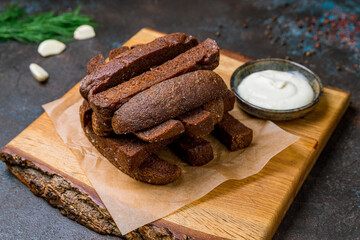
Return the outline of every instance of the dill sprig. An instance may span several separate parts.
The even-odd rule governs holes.
[[[34,14],[36,15],[27,15],[24,10],[20,8],[17,4],[8,7],[2,12],[0,14],[0,41],[5,42],[3,41],[16,40],[22,42],[40,42],[47,39],[56,39],[65,42],[73,41],[73,33],[78,26],[86,24],[95,27],[97,26],[90,17],[83,15],[79,15],[80,6],[76,8],[73,12],[63,13],[56,16],[53,12]]]

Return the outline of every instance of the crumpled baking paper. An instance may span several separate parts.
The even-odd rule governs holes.
[[[224,145],[211,136],[206,137],[212,144],[215,157],[210,163],[200,167],[192,167],[182,162],[173,153],[166,149],[158,153],[160,157],[181,166],[183,175],[176,182],[163,186],[157,186],[139,182],[131,178],[116,168],[93,147],[84,134],[79,119],[79,107],[83,101],[77,89],[74,89],[61,98],[43,106],[53,123],[59,135],[72,152],[116,223],[123,235],[142,226],[172,213],[182,207],[202,197],[226,180],[233,179],[240,180],[259,172],[271,158],[298,140],[299,137],[286,132],[272,122],[253,118],[244,113],[236,106],[231,112],[233,116],[252,129],[254,134],[253,141],[246,149],[234,152],[229,152]]]

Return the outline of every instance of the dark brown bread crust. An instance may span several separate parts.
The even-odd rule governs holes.
[[[158,38],[151,42],[122,53],[106,64],[98,68],[93,72],[82,79],[80,86],[80,93],[86,100],[90,91],[95,94],[117,85],[133,77],[142,73],[150,68],[161,64],[173,58],[198,44],[198,42],[196,38],[187,35],[183,33],[174,33]]]
[[[101,136],[108,136],[112,134],[113,134],[113,132],[111,124],[111,118],[104,118],[100,116],[95,112],[93,112],[91,118],[93,131],[98,135]]]
[[[181,134],[185,131],[184,125],[179,121],[177,120],[171,119],[167,121],[149,129],[143,130],[139,132],[136,132],[135,135],[142,140],[148,142],[156,142],[171,138],[172,138]]]
[[[231,151],[236,151],[245,147],[249,146],[252,140],[253,134],[252,130],[244,125],[228,113],[225,113],[221,121],[216,125],[214,131],[211,133]]]
[[[109,60],[111,60],[115,58],[126,51],[130,50],[129,49],[129,47],[123,46],[118,48],[113,49],[110,51],[108,56]]]
[[[145,161],[151,154],[160,150],[173,141],[175,139],[169,139],[162,141],[152,143],[144,142],[140,140],[133,136],[129,136],[103,137],[96,135],[93,131],[90,124],[85,129],[85,133],[86,135],[101,154],[111,161],[115,161],[120,170],[128,174],[132,173],[135,169],[139,167],[143,161]]]
[[[186,136],[182,136],[181,138],[175,141],[169,145],[169,148],[182,160],[192,166],[201,166],[209,162],[214,158],[213,151],[211,144],[207,141],[201,138],[193,138]]]
[[[179,75],[189,72],[203,69],[204,70],[213,70],[219,65],[219,49],[215,41],[210,39],[208,39],[200,44],[174,58],[155,68],[114,87],[94,95],[89,95],[89,101],[92,108],[104,117],[111,117],[116,110],[133,96],[138,93],[156,84]]]
[[[223,99],[224,98],[221,97],[217,98],[204,104],[203,107],[204,110],[209,112],[211,115],[213,122],[213,124],[216,124],[221,121],[222,118],[224,113],[224,104]]]
[[[84,100],[81,106],[80,107],[79,112],[80,116],[80,120],[82,127],[83,128],[84,128],[90,124],[91,124],[91,116],[93,111],[90,106],[88,102],[89,101]]]
[[[177,179],[181,175],[181,170],[178,166],[171,164],[166,161],[159,158],[155,155],[147,152],[144,145],[139,146],[138,144],[132,142],[131,139],[121,138],[102,137],[95,134],[92,130],[91,125],[88,125],[84,130],[86,135],[99,152],[111,162],[115,166],[123,172],[133,178],[140,181],[153,184],[167,184]],[[137,161],[141,155],[141,160],[138,167],[131,168],[127,165],[127,161],[135,160],[134,158],[125,156],[123,155],[135,151],[140,154],[136,154]],[[142,151],[138,149],[142,147]],[[130,149],[134,147],[134,150]]]
[[[179,116],[178,117],[184,125],[185,127],[185,135],[195,138],[200,138],[205,136],[211,133],[211,132],[214,128],[214,124],[213,122],[211,113],[202,109],[203,108],[198,108],[193,110]]]
[[[104,156],[115,166],[128,175],[136,180],[152,184],[161,185],[171,183],[180,177],[181,173],[181,169],[176,165],[170,163],[145,150],[139,151],[147,157],[140,163],[138,167],[132,169],[123,162],[132,158],[125,158],[123,159],[125,151],[122,152],[123,147],[127,145],[124,143],[125,139],[115,140],[115,138],[102,137],[97,135],[93,132],[90,119],[91,119],[92,110],[85,99],[80,107],[80,119],[85,133],[89,140],[97,149]],[[151,149],[155,151],[159,150],[162,146],[152,144],[148,144],[147,147],[142,144],[143,148]],[[126,148],[134,148],[136,144],[133,147],[130,140]],[[162,142],[161,145],[165,145]],[[132,152],[130,149],[128,152]],[[172,142],[174,139],[171,139]]]
[[[200,71],[191,72],[165,81],[155,85],[148,89],[137,94],[115,112],[112,121],[113,129],[115,133],[120,134],[135,132],[148,128],[175,117],[200,106],[207,102],[223,95],[227,89],[226,85],[220,76],[213,71],[205,70],[198,70]]]
[[[103,56],[104,55],[100,54],[96,56],[91,59],[90,60],[87,65],[87,74],[89,74],[93,72],[99,67],[103,65],[105,65],[105,61]]]
[[[188,112],[178,117],[186,126],[186,130],[185,135],[193,137],[202,137],[208,135],[213,129],[215,124],[216,124],[222,119],[224,112],[224,105],[221,97],[204,104],[202,107],[205,111],[198,109]],[[185,128],[181,122],[176,123],[176,120],[170,120],[167,121],[158,125],[135,133],[137,137],[144,141],[153,142],[166,139],[179,134],[183,133]],[[108,136],[114,133],[111,124],[111,118],[101,116],[97,113],[93,112],[92,117],[93,131],[100,136]],[[211,124],[209,117],[213,120]]]
[[[234,93],[230,90],[227,90],[225,94],[223,96],[224,108],[224,112],[226,112],[231,111],[234,107],[235,102],[236,98]]]
[[[145,44],[135,44],[137,45],[133,45],[129,48],[132,49],[133,49],[140,46],[143,46]]]
[[[156,154],[152,154],[140,165],[138,169],[136,169],[131,173],[127,175],[139,181],[151,184],[158,185],[164,185],[173,182],[178,179],[181,175],[181,168],[174,164],[172,164],[160,158]]]
[[[91,121],[88,121],[87,124],[82,123],[83,126],[85,126],[84,130],[85,134],[91,143],[96,147],[98,151],[108,159],[113,162],[115,161],[116,163],[112,163],[116,166],[122,171],[126,173],[130,173],[140,166],[142,162],[148,158],[151,154],[160,150],[173,141],[176,138],[173,138],[157,142],[151,143],[146,142],[142,141],[134,136],[126,135],[119,136],[113,137],[101,137],[94,133],[92,126]],[[88,110],[86,101],[85,99],[83,104],[80,108],[80,120],[87,120],[91,118],[92,111]],[[82,111],[86,110],[86,112]]]
[[[184,125],[179,121],[171,119],[158,125],[135,133],[137,137],[144,141],[151,142],[155,142],[173,137],[182,133],[186,130],[185,135],[193,137],[202,137],[208,135],[213,129],[215,124],[219,122],[224,114],[223,108],[223,101],[221,97],[205,103],[202,107],[204,110],[198,108],[188,112],[177,117],[184,123]],[[105,118],[94,112],[92,114],[92,123],[94,132],[100,136],[108,136],[114,133],[111,124],[111,118]],[[211,116],[212,122],[209,120]],[[209,111],[204,111],[206,108]]]

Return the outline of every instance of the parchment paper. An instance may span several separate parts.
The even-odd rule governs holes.
[[[215,158],[205,166],[199,167],[191,167],[184,163],[168,150],[164,150],[159,153],[160,157],[177,164],[182,167],[182,177],[174,183],[163,186],[156,186],[136,181],[124,174],[104,158],[90,143],[83,132],[79,118],[79,107],[82,103],[82,99],[78,91],[71,91],[63,97],[43,106],[53,123],[58,133],[65,143],[72,151],[87,176],[116,223],[123,235],[139,227],[163,217],[192,202],[202,197],[223,182],[229,179],[242,179],[257,173],[261,170],[272,157],[299,139],[299,137],[286,132],[278,127],[274,123],[249,117],[236,106],[231,114],[253,130],[254,136],[252,144],[247,149],[234,152],[230,152],[221,143],[211,136],[206,139],[211,141],[214,151]]]

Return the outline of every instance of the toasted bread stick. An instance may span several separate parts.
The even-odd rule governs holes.
[[[167,121],[158,125],[150,128],[150,129],[143,130],[135,133],[136,136],[142,140],[148,142],[156,142],[171,138],[172,138],[181,134],[185,131],[184,125],[178,120],[171,119]]]
[[[214,128],[214,124],[213,122],[211,113],[202,109],[203,108],[198,108],[193,110],[179,116],[178,117],[179,120],[181,120],[185,127],[185,135],[195,138],[198,138],[203,137],[211,133],[211,132]]]
[[[164,185],[172,182],[178,179],[181,175],[181,168],[174,164],[172,164],[160,158],[156,155],[152,153],[138,168],[128,175],[139,181],[144,182],[151,184],[158,185]]]
[[[183,33],[174,33],[156,39],[149,43],[124,52],[104,65],[99,67],[93,72],[82,79],[80,86],[80,94],[86,99],[88,99],[88,95],[91,90],[93,94],[95,94],[117,85],[133,77],[142,73],[150,68],[161,64],[198,44],[198,42],[196,38],[187,35]]]
[[[103,65],[105,65],[105,61],[103,56],[104,55],[100,54],[96,56],[91,59],[90,60],[87,65],[87,74],[89,74],[93,72],[98,68]]]
[[[142,141],[134,136],[129,135],[125,135],[109,137],[105,137],[99,136],[94,133],[92,126],[91,121],[86,122],[82,122],[82,126],[85,126],[84,129],[85,134],[91,143],[96,147],[99,152],[107,158],[117,162],[118,166],[122,171],[126,173],[131,173],[135,169],[139,167],[143,161],[147,159],[151,154],[156,152],[162,149],[176,138],[172,138],[157,142],[151,143],[146,142]],[[83,106],[80,107],[80,120],[89,120],[91,117],[92,111],[86,107],[87,104],[85,100],[84,101]]]
[[[181,138],[176,140],[168,146],[180,159],[192,166],[200,166],[205,164],[209,162],[214,158],[213,151],[211,144],[207,141],[201,138],[194,138],[186,136],[182,136]]]
[[[113,49],[110,51],[108,56],[109,60],[111,60],[117,57],[121,54],[129,50],[129,47],[124,46],[117,48]]]
[[[235,102],[236,98],[234,93],[230,90],[227,90],[225,94],[223,95],[224,111],[225,112],[231,111],[234,107]]]
[[[222,97],[218,97],[220,98],[217,98],[204,104],[203,107],[204,110],[209,112],[210,113],[214,124],[216,124],[221,121],[222,118],[224,113],[224,102]]]
[[[253,136],[253,131],[249,128],[244,125],[228,113],[225,113],[221,121],[216,125],[212,134],[221,142],[231,151],[236,151],[245,147],[249,146],[252,140]]]
[[[142,152],[142,159],[137,168],[130,169],[125,162],[134,160],[130,157],[124,157],[124,153],[131,153],[131,150],[126,151],[127,149],[136,148],[129,139],[121,139],[99,136],[94,133],[91,128],[91,125],[87,125],[84,130],[86,135],[90,141],[103,156],[107,158],[110,162],[123,172],[133,178],[140,181],[153,184],[167,184],[177,179],[181,174],[181,169],[177,166],[159,158],[154,154],[149,153],[139,150],[136,152]]]
[[[90,124],[91,124],[91,118],[93,110],[91,108],[88,102],[89,101],[84,100],[81,106],[80,107],[79,112],[80,116],[80,120],[82,127],[83,128],[84,128]]]
[[[91,119],[92,121],[92,126],[94,133],[100,136],[108,136],[112,134],[113,132],[111,124],[111,118],[104,118],[100,116],[95,112],[93,112],[92,115]]]
[[[115,133],[120,134],[135,132],[148,128],[201,106],[205,103],[223,95],[227,89],[226,85],[220,76],[214,72],[209,70],[199,70],[182,75],[165,81],[155,85],[146,90],[139,93],[133,97],[116,111],[112,119],[112,125]]]

